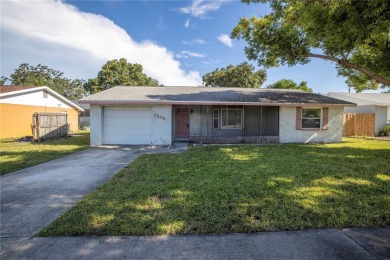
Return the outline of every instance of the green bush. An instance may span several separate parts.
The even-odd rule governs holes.
[[[386,132],[390,132],[390,124],[387,124],[387,125],[383,127],[383,131]]]
[[[379,135],[381,136],[385,135],[383,136],[390,136],[390,124],[385,125],[379,132]]]

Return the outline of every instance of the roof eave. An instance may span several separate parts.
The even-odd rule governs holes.
[[[2,93],[1,92],[0,97],[5,97],[13,95],[17,95],[26,93],[39,91],[44,90],[50,93],[69,105],[80,112],[84,112],[84,109],[83,109],[72,102],[66,98],[46,86],[39,86],[41,87],[32,88],[21,90],[8,92]]]
[[[292,106],[324,106],[347,107],[356,107],[356,104],[348,103],[343,104],[321,103],[277,103],[255,102],[231,102],[201,101],[126,101],[108,100],[104,101],[100,100],[80,100],[79,102],[83,104],[98,105],[102,106],[129,105],[235,105],[258,106],[260,105],[265,106],[287,106],[285,107]]]

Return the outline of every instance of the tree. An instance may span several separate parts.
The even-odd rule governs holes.
[[[255,71],[255,67],[247,62],[244,62],[236,66],[229,65],[225,68],[217,69],[213,71],[206,74],[202,77],[203,83],[206,87],[232,87],[255,88],[260,88],[262,84],[266,79],[266,70],[261,70]]]
[[[302,90],[308,92],[313,92],[312,89],[307,86],[307,82],[306,81],[302,81],[302,82],[298,84],[292,80],[288,79],[282,79],[270,85],[266,86],[266,88],[273,89],[295,89]]]
[[[7,77],[3,76],[1,76],[0,81],[0,85],[4,85],[9,79]]]
[[[125,86],[157,86],[159,85],[158,81],[150,77],[143,73],[143,69],[142,65],[138,64],[134,64],[128,63],[126,59],[122,58],[119,60],[116,59],[107,61],[106,65],[103,65],[96,78],[88,80],[87,89],[92,93],[94,93],[111,88],[112,87],[120,85]]]
[[[85,88],[85,87],[87,83],[85,80],[79,79],[74,79],[72,80],[67,80],[67,82],[65,84],[67,87],[62,90],[62,95],[66,97],[71,100],[77,100],[87,95],[88,93]]]
[[[336,63],[339,74],[348,78],[350,84],[360,83],[355,87],[360,91],[366,89],[378,89],[378,83],[385,87],[390,87],[390,5],[388,1],[379,0],[361,1],[346,0],[342,1],[326,0],[309,0],[305,1],[287,0],[242,0],[246,3],[255,2],[269,3],[272,10],[270,14],[260,17],[242,18],[232,32],[232,37],[238,39],[244,39],[248,45],[245,49],[247,57],[251,60],[257,60],[259,65],[263,65],[267,68],[286,64],[290,66],[308,63],[311,58],[318,58]]]
[[[51,68],[47,66],[40,64],[36,66],[32,66],[27,63],[23,63],[19,65],[19,66],[10,77],[13,85],[43,86],[46,86],[52,89],[66,98],[71,99],[79,99],[87,94],[84,88],[85,81],[76,79],[77,80],[71,80],[63,76],[63,72],[58,71]]]

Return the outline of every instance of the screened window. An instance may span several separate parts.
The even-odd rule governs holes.
[[[231,109],[225,110],[227,109],[222,109],[221,112],[221,128],[236,129],[241,129],[242,127],[242,109]]]
[[[302,108],[302,128],[306,128],[319,129],[321,126],[321,109],[319,108]]]
[[[215,129],[219,128],[219,111],[218,109],[214,109],[213,112],[213,128]]]

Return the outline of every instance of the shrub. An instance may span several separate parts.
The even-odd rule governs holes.
[[[379,135],[381,136],[385,135],[383,136],[390,136],[390,124],[385,125],[379,132]]]

